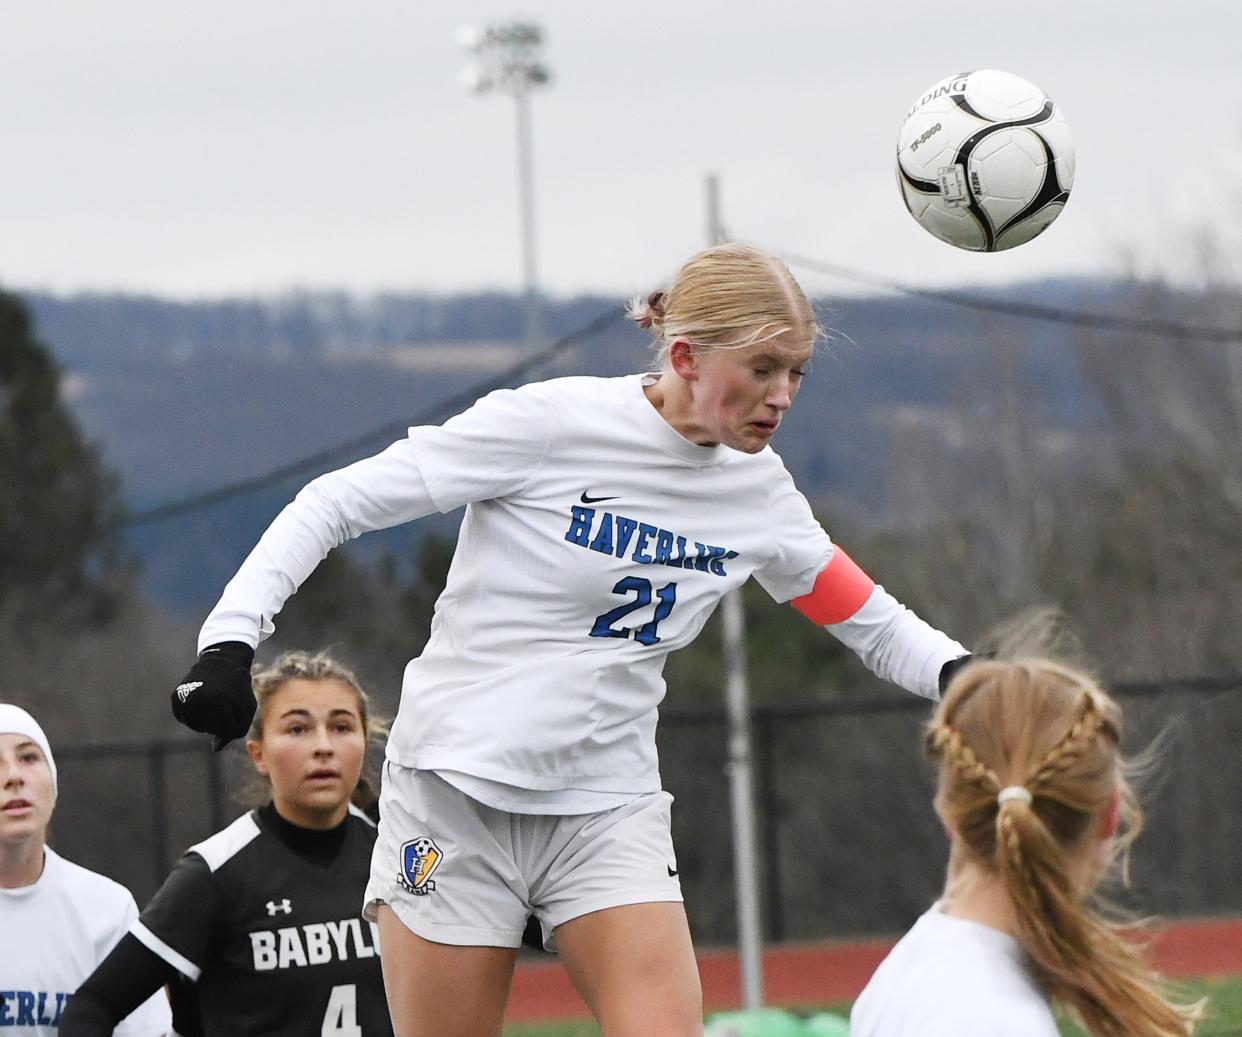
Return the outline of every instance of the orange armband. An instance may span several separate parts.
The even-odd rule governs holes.
[[[849,619],[866,603],[875,586],[874,582],[840,547],[836,546],[827,566],[819,573],[811,592],[790,601],[793,606],[818,625],[830,625]]]

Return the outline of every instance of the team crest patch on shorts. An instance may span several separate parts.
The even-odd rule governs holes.
[[[435,890],[435,884],[430,878],[443,860],[443,854],[432,838],[424,836],[404,843],[401,848],[401,863],[399,883],[406,891],[418,896],[425,895]]]

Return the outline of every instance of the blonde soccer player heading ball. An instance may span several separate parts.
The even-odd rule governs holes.
[[[466,506],[458,544],[425,649],[405,669],[403,698],[387,749],[380,824],[365,910],[378,921],[388,997],[396,1034],[499,1035],[519,943],[532,916],[609,1037],[697,1035],[702,1029],[702,1000],[670,832],[671,797],[662,790],[654,737],[666,656],[696,638],[722,597],[751,578],[842,640],[874,671],[917,694],[936,698],[942,673],[967,650],[904,608],[831,541],[770,444],[799,393],[820,330],[809,302],[783,262],[761,250],[731,243],[689,259],[668,288],[634,304],[631,317],[655,336],[656,370],[617,378],[569,377],[493,392],[440,427],[417,427],[386,451],[314,481],[276,519],[226,588],[200,632],[200,657],[171,697],[178,719],[223,741],[244,732],[253,708],[247,667],[283,604],[332,547],[363,532]]]

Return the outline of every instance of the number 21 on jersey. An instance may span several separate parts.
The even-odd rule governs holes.
[[[636,628],[618,625],[622,619],[651,605],[653,599],[653,587],[651,581],[645,578],[629,576],[617,581],[611,593],[634,598],[597,617],[590,632],[591,637],[633,638],[638,643],[649,646],[657,644],[660,640],[657,632],[659,623],[671,613],[676,600],[676,582],[671,582],[654,590],[654,596],[657,601],[653,614],[649,620]]]

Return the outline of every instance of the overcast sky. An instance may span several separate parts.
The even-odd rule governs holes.
[[[474,97],[457,86],[464,55],[453,42],[456,25],[523,16],[543,24],[554,82],[533,101],[540,281],[549,293],[647,291],[704,242],[703,177],[720,175],[725,222],[733,236],[925,286],[1107,271],[1127,252],[1176,266],[1182,226],[1228,196],[1242,140],[1242,7],[1226,0],[1060,0],[948,4],[895,0],[845,3],[630,0],[626,3],[406,0],[266,2],[262,0],[55,0],[6,6],[0,44],[0,282],[14,288],[128,290],[191,297],[312,289],[384,290],[516,288],[520,283],[514,111],[508,97]],[[893,174],[894,139],[904,113],[924,88],[945,75],[975,67],[1001,68],[1031,79],[1062,105],[1076,138],[1078,169],[1070,204],[1047,234],[1009,253],[975,256],[938,243],[912,221],[900,201]],[[803,280],[816,292],[844,294],[857,286],[808,274]]]

